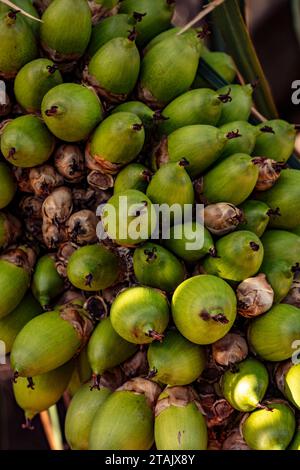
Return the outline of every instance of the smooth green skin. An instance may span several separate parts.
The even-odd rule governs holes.
[[[163,293],[155,289],[148,287],[134,287],[127,289],[119,294],[112,304],[110,313],[112,325],[118,334],[126,340],[132,343],[139,344],[147,344],[152,342],[153,338],[147,335],[152,330],[162,335],[168,324],[169,318],[169,307],[168,302]]]
[[[88,361],[87,352],[87,345],[81,351],[79,355],[74,359],[75,367],[72,376],[68,385],[68,391],[72,398],[82,385],[89,381],[92,375],[92,371],[90,365]]]
[[[94,92],[84,86],[72,83],[67,83],[58,85],[47,92],[42,101],[41,109],[43,118],[47,126],[54,135],[60,139],[69,142],[75,142],[86,139],[97,125],[103,119],[101,102]],[[45,112],[53,106],[57,106],[58,110],[57,115],[47,116]]]
[[[296,227],[292,230],[292,234],[293,233],[297,235],[300,236],[300,225]]]
[[[118,335],[112,326],[110,318],[108,317],[99,323],[93,333],[89,341],[87,350],[88,358],[90,364],[93,372],[98,375],[103,373],[107,370],[112,368],[120,364],[126,360],[137,351],[137,347],[131,343],[128,342]]]
[[[299,170],[286,169],[282,171],[279,179],[273,187],[267,191],[258,193],[256,197],[269,205],[271,209],[275,210],[279,208],[281,216],[271,216],[270,223],[270,227],[283,229],[287,230],[291,230],[297,227],[300,223],[300,207],[299,203],[300,199],[300,174]]]
[[[250,156],[242,153],[238,153],[231,156],[222,161],[218,164],[204,176],[204,195],[209,203],[226,202],[237,206],[244,202],[250,195],[255,187],[258,178],[259,170],[256,164],[254,165]]]
[[[137,23],[136,28],[138,33],[137,42],[138,46],[145,46],[153,38],[171,26],[171,22],[174,11],[175,5],[168,5],[166,0],[123,0],[120,5],[120,13],[125,13],[132,14],[135,12],[146,13],[146,15],[141,22]]]
[[[183,224],[179,224],[170,229],[170,236],[168,240],[164,240],[164,245],[171,251],[184,261],[191,263],[197,262],[202,258],[209,253],[209,250],[214,248],[214,243],[210,232],[202,225],[195,222],[186,222]],[[191,248],[190,244],[194,244],[197,242],[199,248],[187,249]],[[175,238],[176,232],[178,230],[180,235],[181,234],[179,238]]]
[[[219,129],[224,133],[225,137],[229,132],[234,132],[239,131],[240,137],[233,139],[229,139],[226,144],[222,152],[221,157],[222,159],[230,156],[237,153],[242,153],[250,155],[252,154],[255,146],[256,138],[258,134],[257,128],[249,123],[244,121],[235,121],[223,125]]]
[[[206,423],[204,418],[194,403],[190,403],[184,407],[174,406],[172,405],[160,413],[155,419],[155,426],[154,430],[155,434],[155,442],[158,450],[171,450],[175,451],[194,450],[206,450],[208,440]]]
[[[264,261],[261,267],[260,271],[265,274],[274,292],[274,303],[278,303],[282,301],[288,294],[292,286],[294,274],[290,264],[284,260],[274,259],[275,260]]]
[[[284,394],[289,401],[298,409],[300,409],[300,364],[294,364],[287,372],[284,378]]]
[[[28,387],[27,379],[23,377],[18,378],[17,382],[13,384],[13,390],[15,398],[18,404],[25,412],[25,416],[30,419],[40,412],[46,410],[56,403],[59,400],[66,389],[71,377],[74,366],[72,361],[56,369],[50,371],[44,374],[35,376],[33,380],[34,382],[34,390]]]
[[[38,56],[38,51],[35,37],[31,29],[19,14],[18,14],[15,22],[9,25],[9,21],[7,19],[7,12],[0,13],[0,41],[1,45],[0,58],[0,76],[2,76],[10,78],[15,76],[20,68],[28,62],[34,59]]]
[[[48,130],[44,123],[37,117],[32,115],[25,115],[17,118],[7,124],[4,129],[1,138],[1,152],[7,160],[15,166],[24,168],[37,166],[46,162],[53,152],[55,144],[55,138]],[[12,148],[16,149],[15,154],[10,158],[9,153]]]
[[[183,28],[180,27],[173,27],[171,28],[166,30],[155,36],[147,45],[144,50],[144,55],[145,55],[155,46],[159,43],[160,43],[164,40],[174,36]],[[190,30],[195,31],[195,28]]]
[[[300,330],[300,309],[287,304],[280,304],[275,306],[264,315],[253,320],[250,324],[248,331],[248,340],[251,347],[262,359],[275,362],[285,360],[291,358],[295,351],[292,346],[295,341],[299,340]]]
[[[95,3],[100,5],[104,7],[104,8],[111,9],[117,5],[119,1],[120,0],[95,0]]]
[[[177,328],[182,335],[193,343],[205,345],[213,343],[225,336],[231,328],[236,318],[236,297],[231,287],[223,280],[214,276],[208,275],[201,275],[190,278],[177,287],[172,299],[172,313],[173,319]],[[201,312],[207,313],[213,316],[218,314],[222,314],[226,316],[228,323],[222,323],[212,320],[205,320],[200,316]]]
[[[146,194],[154,204],[167,204],[171,206],[174,204],[179,204],[183,209],[185,204],[194,204],[194,190],[192,182],[186,170],[189,167],[185,167],[176,162],[177,163],[169,163],[162,166],[159,169],[152,178],[148,186]]]
[[[144,173],[150,171],[143,165],[139,163],[133,163],[128,165],[123,169],[119,172],[116,178],[114,186],[114,194],[121,193],[127,190],[132,189],[137,190],[141,192],[146,192],[148,184],[148,178]]]
[[[200,376],[204,369],[206,364],[206,357],[204,351],[201,347],[190,342],[177,332],[170,330],[166,335],[162,343],[156,342],[151,344],[148,350],[147,356],[150,370],[158,370],[155,379],[169,386],[175,386],[186,385],[192,383]]]
[[[299,428],[297,432],[296,430],[296,433],[292,442],[288,448],[288,450],[300,450],[300,431]]]
[[[256,141],[256,145],[254,151],[254,156],[262,156],[270,158],[279,162],[286,162],[293,152],[295,144],[296,134],[296,130],[294,126],[285,121],[277,119],[277,120],[266,121],[259,125],[258,129],[268,126],[272,128],[275,134],[266,132],[260,132]]]
[[[107,204],[104,208],[102,218],[101,218],[105,231],[112,240],[116,241],[119,245],[134,246],[146,241],[149,238],[156,227],[157,219],[155,211],[149,198],[143,193],[134,189],[130,189],[116,194],[110,198]],[[120,218],[124,227],[125,233],[122,233],[122,228],[119,224]],[[124,200],[127,205],[127,209],[123,206]],[[134,215],[139,211],[141,215]]]
[[[152,411],[148,405],[145,396],[129,391],[116,391],[108,397],[102,405],[97,411],[92,424],[89,441],[89,450],[149,450],[153,443],[154,438],[153,433],[154,420]]]
[[[231,83],[234,81],[236,74],[236,67],[234,62],[231,56],[223,52],[216,51],[210,51],[205,47],[203,52],[202,57],[208,65],[216,71],[223,79],[229,83]],[[205,79],[201,76],[202,74],[201,65],[199,65],[198,72],[194,83],[194,87],[198,87],[207,86],[208,84]]]
[[[141,88],[148,91],[158,103],[160,105],[167,104],[180,95],[188,91],[194,80],[196,75],[199,60],[202,50],[202,43],[196,34],[189,32],[180,36],[172,36],[156,44],[146,55],[142,61],[141,67],[140,84]]]
[[[227,94],[230,88],[231,91],[230,94],[233,100],[223,104],[222,110],[221,117],[218,124],[221,126],[227,123],[239,120],[242,121],[248,121],[249,117],[251,113],[251,109],[253,105],[252,97],[253,93],[253,89],[250,84],[246,85],[241,85],[233,84],[220,89],[218,91],[219,94]]]
[[[129,112],[134,114],[138,116],[141,120],[146,129],[148,127],[153,127],[154,121],[153,119],[154,115],[154,111],[145,104],[139,101],[130,101],[121,104],[112,110],[111,114],[114,114],[118,112]]]
[[[20,106],[30,113],[40,113],[42,100],[45,94],[52,88],[62,83],[63,81],[61,74],[58,70],[51,74],[47,68],[53,66],[54,64],[51,60],[45,59],[37,59],[30,62],[23,67],[18,73],[14,82],[14,90],[15,96]]]
[[[158,127],[160,135],[168,135],[179,128],[191,125],[201,124],[215,126],[220,118],[222,106],[222,102],[218,98],[218,94],[212,90],[206,88],[189,91],[178,97],[169,104],[163,111],[163,116],[168,119],[161,122]]]
[[[180,161],[184,156],[190,164],[186,169],[190,176],[194,178],[201,174],[217,160],[227,140],[225,136],[216,127],[205,125],[193,125],[178,129],[170,134],[167,141],[169,160],[172,161]]]
[[[124,165],[131,162],[138,156],[144,145],[145,137],[144,129],[137,131],[132,128],[136,124],[142,124],[142,122],[138,116],[132,113],[126,112],[119,112],[108,117],[97,127],[91,139],[91,154],[112,163],[120,164]]]
[[[28,13],[37,18],[40,18],[36,9],[33,5],[31,0],[14,0],[13,3]],[[35,35],[38,35],[40,28],[40,22],[34,20],[28,17],[24,16],[22,16],[22,18],[32,30]],[[11,8],[1,3],[0,8],[0,13],[4,12],[8,12]]]
[[[8,315],[0,319],[0,340],[5,343],[5,349],[7,354],[11,352],[12,346],[17,335],[25,325],[27,323],[33,318],[41,313],[42,313],[42,308],[30,292],[29,291],[13,311]]]
[[[282,260],[288,263],[291,267],[300,261],[300,238],[298,235],[282,230],[268,230],[262,238],[262,242],[264,246],[265,254],[264,261]]]
[[[135,21],[132,17],[126,14],[117,14],[104,19],[99,23],[94,26],[93,25],[91,38],[88,49],[88,55],[91,57],[103,46],[108,42],[113,39],[122,37],[127,38],[130,30],[135,26]]]
[[[242,222],[238,229],[239,230],[245,230],[250,231],[256,234],[260,238],[264,233],[268,225],[270,218],[268,212],[270,209],[268,205],[262,202],[254,200],[246,200],[239,208],[243,210],[245,218],[245,222]]]
[[[64,289],[64,281],[59,275],[57,271],[54,259],[50,255],[45,255],[40,258],[36,264],[32,280],[32,291],[35,297],[40,303],[43,308],[49,306],[51,300],[61,293]]]
[[[77,59],[83,55],[89,43],[92,29],[91,14],[89,7],[86,0],[53,0],[42,16],[42,21],[40,35],[42,45],[55,51],[63,58],[74,60]]]
[[[39,315],[28,322],[17,336],[13,345],[11,353],[11,366],[13,370],[18,372],[20,376],[25,377],[40,375],[59,367],[67,362],[74,357],[81,345],[82,341],[72,324],[60,317],[60,311],[57,310]]]
[[[73,253],[69,259],[67,270],[67,275],[70,282],[77,288],[86,291],[97,291],[111,286],[116,280],[119,274],[119,268],[117,256],[100,245],[89,245],[80,248]],[[92,279],[89,286],[87,283],[87,276],[92,274]]]
[[[18,305],[21,301],[30,285],[30,276],[28,272],[24,269],[15,265],[12,263],[5,260],[0,259],[0,270],[1,274],[0,279],[0,290],[1,294],[0,311],[0,319],[11,313]]]
[[[251,358],[249,358],[244,361],[240,362],[237,367],[237,372],[233,371],[227,370],[222,377],[221,382],[221,389],[225,398],[233,408],[239,411],[246,412],[252,411],[260,404],[264,397],[268,387],[269,381],[268,373],[266,367],[260,362]]]
[[[111,395],[111,391],[107,388],[103,387],[99,390],[94,391],[91,393],[89,383],[81,386],[74,396],[68,408],[65,421],[65,433],[67,441],[72,450],[88,450],[88,445],[90,432],[93,420],[97,411],[103,404],[107,398]]]
[[[88,72],[96,81],[99,85],[109,93],[124,95],[124,100],[133,90],[136,84],[139,75],[140,67],[140,55],[135,42],[123,37],[117,37],[112,39],[100,48],[92,58],[88,66]]]
[[[259,238],[254,233],[247,231],[236,231],[238,232],[231,233],[223,237],[216,242],[216,248],[218,257],[214,258],[210,256],[205,259],[203,263],[203,266],[206,272],[220,277],[226,280],[238,282],[242,281],[255,275],[258,271],[263,261],[264,253],[264,248]],[[249,244],[253,242],[259,246],[258,251],[254,251]]]
[[[278,403],[271,403],[268,407],[272,409],[272,412],[265,410],[259,410],[252,412],[242,425],[242,431],[244,439],[249,447],[254,450],[285,450],[291,441],[294,433],[296,424],[294,415],[291,409],[287,405]]]
[[[11,171],[9,167],[4,162],[0,161],[0,185],[1,189],[0,194],[0,209],[5,208],[12,200],[15,194],[16,190],[16,185]]]
[[[159,245],[149,242],[144,245],[136,249],[134,253],[133,260],[134,273],[139,283],[147,286],[159,288],[164,291],[171,292],[185,279],[185,270],[183,265],[171,252]],[[147,252],[155,249],[155,258],[149,258]]]

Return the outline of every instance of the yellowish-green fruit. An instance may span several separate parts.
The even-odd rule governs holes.
[[[0,197],[0,209],[5,208],[12,200],[15,194],[16,190],[16,185],[12,174],[9,168],[4,162],[0,162],[0,184],[1,188]]]

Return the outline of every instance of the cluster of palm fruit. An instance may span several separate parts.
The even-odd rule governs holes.
[[[296,128],[281,119],[250,125],[253,86],[236,84],[233,60],[225,53],[211,52],[204,45],[205,29],[181,31],[171,25],[175,0],[49,0],[45,1],[15,0],[16,5],[37,18],[41,14],[42,24],[0,3],[0,75],[7,88],[6,101],[1,103],[0,222],[0,336],[10,357],[16,401],[25,411],[27,428],[35,415],[56,403],[66,390],[73,398],[67,411],[65,428],[67,440],[72,449],[148,450],[155,444],[158,450],[247,449],[300,449],[299,413],[300,405],[300,366],[299,362],[300,318],[300,172],[286,166],[295,143]],[[150,226],[152,204],[204,204],[204,243],[189,251],[187,244],[203,237],[203,227],[195,220],[171,227],[169,240],[147,240],[120,236],[119,227],[108,231],[109,238],[98,241],[96,207],[108,203],[120,212],[120,195],[141,209],[128,216],[128,221]],[[231,85],[216,91],[210,88],[201,72],[200,56]],[[184,228],[184,237],[176,237],[177,228]]]

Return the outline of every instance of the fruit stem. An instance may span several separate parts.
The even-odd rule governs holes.
[[[30,390],[34,390],[35,389],[34,384],[32,377],[27,377],[28,385],[27,383],[27,388],[32,389]]]
[[[162,110],[158,110],[154,112],[153,117],[153,121],[157,122],[161,121],[165,121],[170,119],[169,117],[165,117],[162,113]]]
[[[25,419],[25,423],[23,423],[21,427],[22,427],[22,429],[30,430],[31,431],[35,429],[32,423],[32,420],[26,417]]]
[[[100,378],[101,378],[100,374],[97,374],[93,373],[92,376],[93,383],[90,387],[90,391],[93,391],[95,389],[100,390]]]
[[[223,312],[218,313],[213,315],[205,310],[200,313],[200,317],[205,321],[213,320],[214,321],[218,323],[225,324],[229,323],[229,321],[226,317]]]
[[[270,133],[275,134],[275,132],[271,126],[266,125],[266,126],[263,127],[259,130],[262,132],[266,133]]]
[[[16,152],[16,148],[12,147],[9,151],[8,155],[8,159],[13,159],[14,161],[15,157],[14,156]]]
[[[146,332],[146,335],[160,342],[162,342],[164,338],[164,335],[159,333],[154,330],[149,330],[147,334]]]
[[[156,247],[151,248],[153,249],[146,249],[144,250],[144,254],[147,256],[146,261],[146,262],[150,263],[156,260],[157,258],[157,253],[156,255],[157,250]]]
[[[45,113],[47,117],[51,117],[61,113],[58,113],[58,106],[54,105],[52,106],[51,107],[51,108],[46,110]]]
[[[15,24],[17,18],[17,14],[21,11],[19,10],[11,10],[7,13],[6,22],[8,26]]]
[[[239,130],[235,130],[237,131],[232,131],[227,134],[226,136],[228,140],[231,140],[239,137],[243,137],[242,136],[239,132]]]
[[[258,244],[254,242],[250,242],[250,248],[255,252],[259,251],[259,247],[260,248]]]
[[[273,408],[271,408],[265,405],[258,403],[256,406],[257,409],[260,409],[268,411],[273,412]]]
[[[221,102],[225,104],[229,102],[232,102],[232,97],[230,96],[231,92],[231,88],[229,88],[227,93],[219,95],[218,97]]]
[[[85,276],[85,286],[92,287],[91,285],[93,280],[93,276],[91,273]]]
[[[155,367],[152,369],[150,369],[148,375],[147,374],[146,379],[151,379],[155,377],[157,375],[158,371]]]
[[[142,172],[142,176],[144,180],[145,181],[149,183],[150,182],[152,177],[152,172],[151,174],[150,170],[145,170]]]
[[[188,166],[189,166],[189,162],[184,156],[179,162],[179,166],[184,168]]]
[[[134,131],[139,131],[143,129],[143,124],[136,123],[138,124],[134,124],[133,123],[132,128]]]
[[[217,253],[217,250],[214,246],[213,248],[210,248],[209,251],[209,255],[213,258],[220,258]]]
[[[270,209],[267,211],[267,215],[270,216],[276,216],[280,217],[281,215],[280,208],[278,207],[275,209]]]
[[[50,75],[54,74],[58,69],[58,66],[55,64],[51,65],[49,65],[48,64],[47,69]]]
[[[19,374],[18,371],[15,371],[13,375],[12,381],[13,383],[17,383],[17,379],[19,378]]]
[[[201,30],[197,35],[198,38],[203,39],[207,38],[211,33],[211,32],[208,25],[206,24],[204,24]]]
[[[129,33],[128,40],[132,42],[133,42],[137,39],[138,33],[134,27],[132,31],[129,31]]]
[[[133,12],[133,18],[137,23],[142,21],[142,19],[148,14],[146,13]]]

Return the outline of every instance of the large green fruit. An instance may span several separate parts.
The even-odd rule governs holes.
[[[131,163],[119,172],[115,180],[114,187],[114,194],[123,192],[127,190],[132,189],[137,190],[142,192],[146,192],[147,187],[151,178],[151,172],[143,165],[139,163]]]
[[[254,233],[259,237],[263,235],[268,225],[270,219],[271,211],[269,206],[263,202],[254,200],[246,200],[240,207],[244,214],[244,221],[239,225],[239,230],[245,230],[250,231]]]
[[[240,120],[228,123],[220,127],[220,130],[224,132],[224,135],[228,135],[230,133],[239,135],[238,137],[233,139],[229,139],[226,144],[221,154],[221,158],[225,158],[237,153],[243,153],[249,155],[251,155],[254,149],[258,132],[258,128],[245,121]]]
[[[228,83],[232,83],[236,75],[237,71],[235,64],[231,56],[224,52],[216,51],[211,51],[206,48],[205,47],[202,56],[203,60],[219,75]],[[211,86],[202,76],[202,67],[200,63],[198,70],[196,78],[193,86],[196,87]]]
[[[126,101],[128,102],[122,103],[117,106],[112,110],[111,115],[120,112],[127,112],[132,113],[138,116],[141,120],[144,126],[146,131],[152,130],[156,121],[160,122],[161,118],[161,115],[159,111],[156,113],[148,106],[144,103],[140,101]]]
[[[1,189],[0,196],[0,209],[5,208],[12,200],[15,194],[16,190],[16,184],[13,177],[12,173],[10,169],[4,162],[0,161],[0,185]]]
[[[293,363],[293,360],[279,364],[276,371],[275,375],[276,381],[277,386],[283,395],[298,409],[300,409],[300,363]],[[296,348],[294,353],[297,353]]]
[[[35,297],[39,302],[43,308],[47,309],[50,304],[52,299],[59,295],[64,289],[64,282],[58,273],[56,268],[55,261],[54,257],[50,255],[45,255],[39,259],[36,265],[32,281],[32,291]]]
[[[275,119],[277,120],[266,121],[257,126],[260,131],[256,141],[256,145],[254,151],[254,156],[262,156],[270,158],[279,162],[286,162],[293,152],[295,144],[296,134],[295,126],[283,120]]]
[[[208,275],[201,275],[190,278],[177,287],[172,299],[172,313],[175,324],[181,334],[191,341],[197,344],[212,344],[226,335],[233,325],[236,315],[237,302],[233,289],[224,281],[214,276]]]
[[[13,4],[21,8],[28,13],[36,18],[40,18],[37,11],[31,0],[13,0]],[[35,35],[39,35],[40,26],[40,22],[23,15],[22,18],[27,24],[31,29]],[[5,5],[6,4],[1,3],[0,6],[0,13],[4,12],[8,12],[10,11],[10,7]]]
[[[242,85],[232,84],[218,90],[219,95],[224,97],[224,102],[220,119],[218,124],[221,125],[235,121],[248,121],[253,103],[252,98],[253,93],[253,89],[252,85]]]

